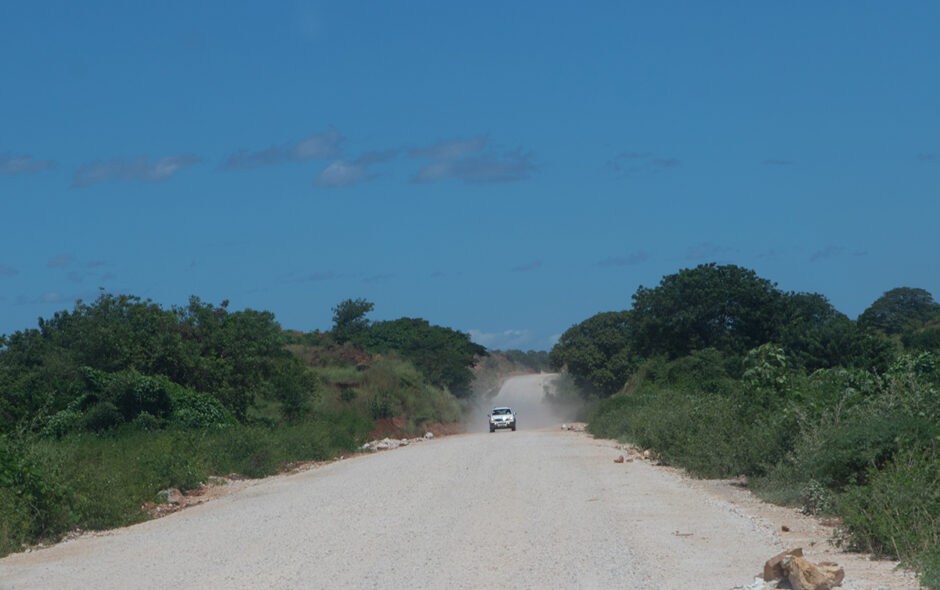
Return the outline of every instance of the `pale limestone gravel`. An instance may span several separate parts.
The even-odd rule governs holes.
[[[729,504],[688,485],[681,474],[640,461],[613,463],[623,451],[614,443],[559,429],[526,430],[525,413],[520,414],[520,430],[454,436],[334,463],[309,471],[263,480],[221,498],[166,517],[103,535],[87,535],[50,548],[0,559],[0,586],[3,590],[167,588],[284,589],[307,588],[601,588],[725,590],[751,581],[768,557],[779,551],[780,542],[765,524],[733,509]],[[514,382],[514,392],[540,396],[542,376]]]

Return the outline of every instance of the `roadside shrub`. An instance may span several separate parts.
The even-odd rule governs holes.
[[[160,429],[164,426],[165,421],[154,416],[148,412],[144,411],[137,415],[131,423],[132,428],[144,431],[152,431]]]
[[[165,453],[153,455],[146,461],[145,467],[152,475],[154,487],[158,489],[175,488],[185,491],[199,487],[207,478],[208,474],[203,466],[193,457],[186,454],[179,449],[174,448]],[[172,446],[177,447],[179,443]]]
[[[940,443],[938,439],[926,447],[921,446],[905,449],[881,470],[870,470],[868,476],[870,480],[867,485],[849,488],[837,501],[845,529],[845,542],[852,548],[896,557],[918,568],[922,575],[922,583],[931,588],[940,588]]]
[[[18,549],[21,544],[46,535],[53,535],[71,525],[75,518],[71,510],[70,491],[40,465],[26,454],[23,446],[7,441],[6,437],[0,437],[0,501],[0,513],[3,517],[0,526],[0,551]]]
[[[839,490],[850,484],[863,484],[871,472],[888,464],[897,452],[914,442],[927,440],[940,433],[940,426],[921,417],[898,414],[883,415],[866,411],[859,412],[840,423],[824,425],[817,431],[805,433],[804,444],[799,447],[795,459],[795,472],[802,474],[805,481],[814,480],[827,487]]]
[[[203,431],[200,441],[210,473],[238,473],[253,477],[260,477],[276,472],[275,457],[270,451],[275,445],[274,441],[275,431],[264,426],[239,426],[219,432]],[[268,451],[266,456],[262,451]]]
[[[84,416],[83,423],[84,428],[93,432],[101,432],[112,428],[120,424],[124,421],[121,413],[113,403],[106,401],[104,402],[99,402],[89,408]]]
[[[250,455],[245,461],[242,473],[251,478],[259,478],[275,474],[280,470],[274,453],[268,449],[259,449]]]
[[[124,421],[131,421],[142,412],[158,417],[162,417],[169,414],[171,406],[171,401],[167,391],[170,382],[165,376],[155,377],[142,375],[134,371],[127,371],[109,375],[104,392],[106,396],[122,414]]]
[[[325,432],[330,450],[352,450],[358,447],[373,426],[373,422],[361,413],[350,409],[345,409],[337,412],[321,415],[320,420],[321,428]]]
[[[0,557],[20,550],[35,538],[32,531],[33,525],[30,511],[24,506],[15,490],[9,487],[0,486]]]
[[[373,420],[378,420],[392,417],[395,413],[392,408],[392,400],[390,394],[387,392],[380,392],[371,397],[369,404],[370,414]]]
[[[761,473],[771,465],[788,442],[784,420],[776,415],[756,416],[734,396],[714,394],[694,394],[667,388],[645,386],[629,393],[619,394],[601,402],[589,421],[589,431],[598,436],[616,438],[654,449],[665,462],[683,467],[699,477],[714,477]]]
[[[800,498],[802,506],[801,510],[804,514],[817,515],[833,514],[835,510],[836,496],[830,488],[820,484],[816,479],[812,479],[801,489]]]
[[[171,391],[172,406],[171,421],[183,427],[196,429],[198,428],[221,427],[235,423],[235,419],[219,400],[208,394],[197,393],[185,388],[179,387]]]
[[[82,413],[74,409],[61,410],[50,417],[41,431],[42,437],[59,439],[67,434],[75,431],[84,425]]]

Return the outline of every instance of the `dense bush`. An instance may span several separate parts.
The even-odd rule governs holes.
[[[765,472],[775,461],[778,452],[789,445],[786,417],[774,414],[766,415],[756,414],[736,396],[725,392],[702,395],[669,387],[645,385],[627,395],[617,395],[601,402],[589,421],[589,430],[595,435],[626,440],[647,448],[653,448],[666,463],[682,466],[700,477],[727,477],[746,473],[759,474]]]
[[[0,555],[19,549],[22,544],[38,537],[56,533],[70,527],[76,520],[72,512],[68,490],[31,458],[23,447],[0,436]]]
[[[237,473],[252,477],[270,476],[294,461],[323,460],[359,448],[379,417],[405,418],[410,432],[434,423],[459,421],[462,406],[446,387],[461,390],[475,355],[485,352],[461,333],[409,319],[372,326],[352,321],[353,328],[375,330],[371,344],[383,355],[373,354],[354,342],[338,347],[328,334],[300,335],[283,333],[270,312],[228,312],[227,301],[216,307],[192,298],[187,306],[169,310],[135,297],[104,294],[91,304],[78,303],[72,311],[59,312],[35,329],[0,337],[0,555],[74,528],[97,529],[124,525],[148,518],[140,506],[156,499],[158,490],[173,487],[185,490],[198,486],[210,476]]]
[[[169,413],[169,383],[217,398],[237,418],[242,420],[260,392],[270,389],[273,375],[302,378],[302,374],[278,369],[293,360],[283,346],[286,339],[272,313],[249,310],[229,312],[227,301],[216,307],[192,297],[187,306],[166,310],[157,304],[127,295],[103,294],[90,305],[79,301],[72,311],[57,312],[52,319],[40,320],[38,329],[20,331],[0,339],[0,430],[10,433],[19,428],[42,427],[50,416],[69,408],[74,400],[84,397],[82,411],[100,402],[90,428],[101,429],[132,421],[142,411],[162,420]],[[118,421],[108,404],[112,404],[122,416]]]
[[[900,556],[922,571],[922,584],[930,588],[940,588],[940,438],[924,445],[917,445],[899,452],[892,461],[880,469],[870,469],[867,485],[851,488],[839,498],[838,505],[846,528],[845,540],[851,548],[870,551],[880,555]]]
[[[218,399],[208,394],[198,393],[174,383],[164,376],[144,376],[131,369],[113,374],[83,367],[83,382],[75,387],[80,392],[65,408],[46,418],[40,431],[44,437],[60,438],[69,433],[81,431],[102,432],[126,424],[146,430],[152,430],[177,425],[193,428],[203,428],[234,423],[233,416]]]

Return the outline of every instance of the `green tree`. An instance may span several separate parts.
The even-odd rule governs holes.
[[[887,291],[859,316],[858,321],[859,325],[867,329],[880,330],[887,334],[899,334],[905,331],[919,328],[932,319],[940,317],[940,306],[928,291],[918,288],[901,287]]]
[[[551,366],[556,369],[567,368],[582,392],[596,394],[606,397],[618,391],[636,368],[636,359],[630,347],[631,334],[630,311],[599,313],[565,331],[549,354]]]
[[[269,386],[269,392],[268,396],[281,402],[281,412],[286,421],[295,422],[309,414],[320,395],[319,382],[315,374],[303,366],[298,357],[289,357],[281,360],[276,364]]]
[[[664,354],[672,358],[683,356],[694,350],[712,347],[724,352],[742,354],[748,350],[775,339],[782,311],[782,295],[773,283],[757,276],[754,271],[732,265],[717,266],[714,262],[664,277],[657,287],[650,289],[641,286],[633,296],[633,331],[631,339],[637,352],[644,357]]]
[[[908,332],[904,334],[902,338],[905,348],[912,350],[916,350],[931,351],[936,353],[940,353],[940,327],[929,327],[915,332]]]
[[[369,326],[369,321],[364,317],[374,309],[374,304],[363,298],[346,299],[333,308],[333,328],[332,333],[335,340],[340,343],[344,343]]]
[[[777,340],[783,347],[796,366],[809,371],[840,366],[860,368],[882,372],[892,360],[893,348],[890,342],[876,334],[867,333],[849,318],[835,309],[824,296],[814,293],[787,293],[783,299],[783,312]]]
[[[229,312],[227,300],[217,307],[192,296],[187,306],[165,310],[157,304],[133,296],[102,293],[93,303],[77,302],[73,310],[57,312],[51,319],[40,319],[38,328],[2,337],[0,355],[0,432],[20,427],[42,428],[49,417],[66,410],[77,399],[90,395],[103,405],[95,411],[103,418],[95,423],[104,424],[117,416],[129,421],[142,412],[161,418],[167,411],[166,396],[158,379],[165,378],[171,382],[218,398],[239,420],[244,418],[248,408],[273,377],[275,364],[291,355],[284,348],[284,334],[270,312],[250,310]],[[109,386],[92,386],[86,378],[89,370],[113,380]]]
[[[244,418],[248,409],[271,378],[276,362],[291,355],[283,347],[286,337],[271,312],[248,309],[229,313],[227,300],[218,306],[202,302],[198,297],[191,297],[188,306],[176,309],[180,322],[179,329],[183,334],[181,350],[182,358],[172,358],[172,363],[178,371],[170,377],[175,381],[198,392],[212,393],[240,420]]]
[[[420,318],[402,318],[392,321],[378,322],[359,332],[355,341],[372,350],[380,352],[394,351],[417,367],[431,384],[448,388],[457,397],[464,397],[470,394],[470,386],[473,376],[471,370],[478,356],[486,355],[486,348],[472,342],[468,335],[446,327],[435,326]]]

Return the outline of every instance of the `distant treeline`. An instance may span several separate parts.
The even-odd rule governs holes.
[[[940,324],[940,305],[924,289],[903,287],[888,291],[854,320],[835,310],[822,294],[784,292],[751,270],[731,265],[705,264],[664,277],[656,288],[639,287],[629,309],[600,313],[567,330],[549,355],[554,368],[565,368],[586,396],[598,402],[589,424],[592,432],[654,448],[664,460],[706,477],[748,476],[751,487],[774,501],[801,506],[807,511],[842,516],[841,541],[848,546],[902,559],[920,571],[924,585],[940,589]]]
[[[504,356],[510,361],[528,369],[534,371],[544,371],[550,369],[550,365],[549,352],[542,350],[537,351],[533,350],[524,351],[516,349],[507,349],[509,350],[496,351]]]

